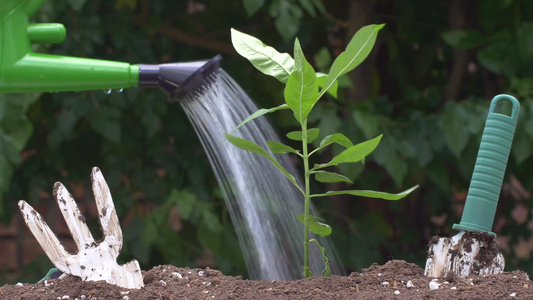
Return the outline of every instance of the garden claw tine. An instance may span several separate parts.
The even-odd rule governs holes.
[[[119,222],[108,186],[99,169],[95,167],[92,171],[91,176],[94,194],[100,221],[104,235],[104,239],[96,243],[76,203],[63,184],[58,182],[54,186],[53,193],[74,240],[78,247],[78,252],[74,254],[69,254],[39,214],[23,200],[19,201],[19,206],[26,224],[54,265],[64,273],[80,277],[84,281],[103,281],[126,288],[138,289],[144,286],[142,274],[138,261],[134,260],[120,266],[117,261],[122,244],[122,234]]]
[[[69,255],[60,242],[54,233],[53,233],[40,214],[22,199],[18,203],[22,216],[27,226],[35,237],[51,261],[57,266],[67,267],[67,258]]]
[[[72,235],[73,239],[77,246],[80,252],[94,244],[94,239],[86,223],[85,218],[81,213],[77,205],[72,196],[62,183],[56,182],[53,189],[53,194],[57,202],[61,212]]]
[[[104,238],[118,255],[122,247],[123,239],[119,221],[118,219],[109,188],[99,168],[95,167],[92,170],[91,176],[93,193],[95,198],[98,214]]]

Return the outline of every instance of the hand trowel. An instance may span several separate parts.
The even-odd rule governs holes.
[[[498,251],[495,233],[491,232],[497,206],[505,171],[520,110],[520,103],[514,97],[507,95],[498,95],[492,99],[484,129],[478,154],[460,223],[454,224],[452,228],[461,232],[450,238],[443,238],[435,237],[429,242],[428,256],[425,269],[425,275],[431,277],[465,277],[471,275],[487,275],[503,272],[505,261],[502,253]],[[510,115],[498,112],[498,107],[506,101],[510,102],[512,107]]]

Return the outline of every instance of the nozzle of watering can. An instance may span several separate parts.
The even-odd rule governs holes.
[[[462,218],[460,224],[454,224],[452,228],[458,230],[481,232],[486,232],[496,237],[496,234],[491,231],[509,155],[520,110],[520,104],[516,98],[508,95],[498,95],[492,100],[484,130],[473,174],[467,196]],[[507,115],[497,112],[498,106],[507,100],[512,105],[511,114]]]
[[[111,61],[36,53],[31,48],[32,44],[41,43],[61,43],[66,37],[66,28],[61,24],[29,24],[30,17],[35,14],[43,4],[45,0],[1,0],[0,5],[0,93],[52,92],[98,90],[122,89],[134,87],[159,87],[167,94],[171,100],[176,100],[181,95],[192,91],[204,85],[211,75],[219,68],[221,57],[217,56],[209,61],[155,65],[133,65],[128,63]]]

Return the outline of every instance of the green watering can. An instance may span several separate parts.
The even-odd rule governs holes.
[[[29,24],[30,17],[35,14],[43,4],[45,0],[0,0],[0,93],[52,92],[121,89],[140,86],[145,87],[160,87],[173,101],[179,95],[191,92],[204,84],[219,67],[221,56],[217,56],[208,61],[202,61],[153,65],[133,65],[128,63],[36,53],[31,50],[31,45],[37,43],[61,43],[66,37],[66,30],[62,24]]]
[[[453,225],[453,229],[468,231],[486,232],[491,235],[496,236],[492,231],[492,227],[505,171],[512,143],[520,109],[520,104],[517,99],[509,95],[498,95],[492,100],[484,130],[470,186],[468,192],[461,222]],[[512,105],[511,115],[507,115],[496,112],[498,105],[505,101],[509,101]]]

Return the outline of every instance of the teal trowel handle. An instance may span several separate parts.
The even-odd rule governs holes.
[[[492,100],[484,130],[472,178],[466,200],[465,206],[460,224],[453,225],[453,229],[471,231],[486,232],[495,236],[491,231],[497,206],[504,175],[512,143],[520,109],[520,103],[514,97],[507,95],[498,95]],[[511,115],[507,115],[496,112],[497,106],[503,101],[509,101],[512,105],[512,110]]]

